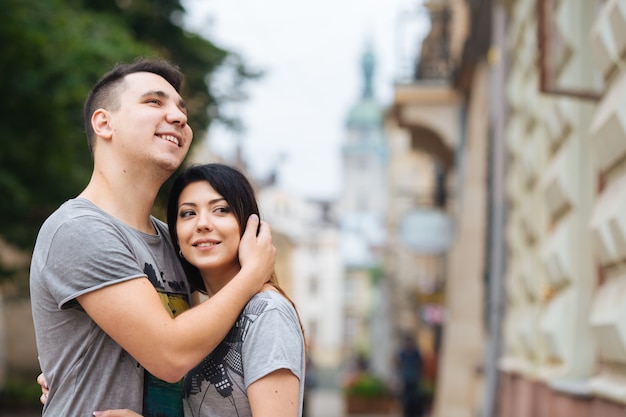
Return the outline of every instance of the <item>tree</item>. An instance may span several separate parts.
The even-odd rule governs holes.
[[[0,4],[0,13],[4,18],[0,30],[2,49],[0,56],[0,89],[4,96],[0,103],[0,136],[4,140],[0,156],[0,194],[5,197],[0,209],[0,236],[10,243],[26,250],[32,249],[38,229],[44,219],[64,201],[78,194],[88,181],[92,166],[82,126],[81,107],[88,90],[104,71],[118,62],[128,62],[139,56],[162,56],[178,64],[186,75],[184,95],[190,111],[190,121],[196,138],[201,137],[213,120],[221,117],[219,109],[225,100],[241,94],[218,96],[213,94],[208,81],[212,72],[229,62],[233,55],[196,34],[186,32],[180,23],[184,10],[179,0],[135,0],[123,1],[97,0],[2,0]],[[235,72],[240,81],[253,78],[258,74],[248,70],[236,56]],[[236,125],[234,121],[224,118],[225,123]]]

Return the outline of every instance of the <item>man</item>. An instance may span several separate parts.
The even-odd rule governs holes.
[[[413,335],[407,334],[403,338],[403,343],[396,356],[396,369],[398,372],[401,385],[401,400],[403,412],[403,417],[421,417],[420,383],[422,370],[422,358]]]
[[[50,388],[43,412],[44,416],[87,416],[98,410],[123,407],[146,416],[182,416],[180,379],[222,340],[249,299],[269,277],[274,266],[275,249],[272,244],[269,226],[262,224],[257,237],[258,217],[250,217],[240,248],[241,271],[224,290],[196,308],[189,310],[189,289],[164,223],[149,215],[159,188],[183,161],[192,140],[192,131],[187,122],[187,110],[180,94],[183,77],[177,68],[163,60],[139,60],[132,64],[118,65],[95,85],[85,103],[83,116],[89,145],[94,161],[94,168],[89,184],[78,197],[65,203],[46,220],[38,235],[31,266],[31,301],[41,367]]]

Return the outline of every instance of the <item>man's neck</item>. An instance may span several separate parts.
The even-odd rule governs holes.
[[[163,182],[148,178],[142,178],[142,180],[132,181],[116,178],[109,179],[101,175],[94,173],[88,185],[79,196],[90,201],[104,211],[130,226],[140,231],[154,235],[156,232],[150,218],[151,211],[158,191]]]

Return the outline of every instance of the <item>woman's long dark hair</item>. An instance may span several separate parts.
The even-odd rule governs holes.
[[[213,189],[225,199],[237,219],[242,235],[243,235],[249,216],[253,214],[260,215],[254,189],[248,180],[241,172],[227,165],[215,163],[195,165],[184,170],[174,181],[168,197],[167,212],[167,222],[171,237],[176,253],[181,253],[176,228],[178,217],[178,207],[180,195],[189,184],[204,181],[209,183]],[[189,282],[192,291],[197,291],[207,295],[207,290],[199,270],[185,259],[179,257]],[[295,304],[279,285],[275,272],[273,272],[269,282],[282,295],[290,302],[297,311]],[[300,323],[303,333],[302,323]]]

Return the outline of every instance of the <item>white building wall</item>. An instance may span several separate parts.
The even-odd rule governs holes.
[[[292,290],[291,294],[297,306],[304,327],[314,363],[319,368],[338,369],[342,361],[343,343],[343,277],[339,246],[339,234],[336,224],[326,217],[323,208],[319,203],[307,201],[278,189],[272,187],[261,190],[258,195],[262,216],[268,221],[272,229],[288,237],[292,244],[290,280]]]

